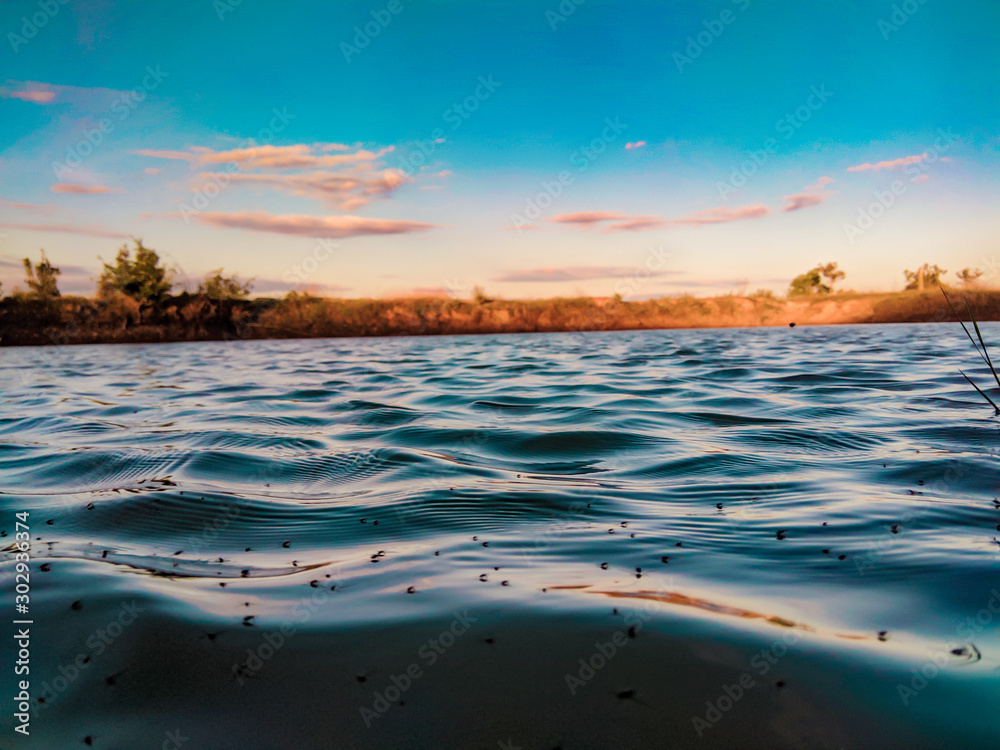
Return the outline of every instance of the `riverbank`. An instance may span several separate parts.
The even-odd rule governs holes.
[[[589,331],[885,323],[941,322],[955,320],[938,288],[933,290],[880,293],[845,293],[785,299],[769,296],[674,297],[635,302],[603,298],[558,298],[538,300],[462,300],[432,297],[388,300],[327,298],[293,294],[281,299],[213,301],[203,295],[181,294],[152,306],[123,296],[102,300],[65,296],[49,302],[10,297],[0,301],[0,346],[131,343],[212,340]],[[1000,290],[954,290],[958,300],[967,300],[978,320],[1000,320]]]

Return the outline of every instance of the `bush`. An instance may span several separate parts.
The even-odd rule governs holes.
[[[940,286],[940,277],[945,274],[947,270],[938,266],[925,263],[915,271],[905,270],[904,272],[907,282],[905,289],[909,290],[922,289],[926,286]]]
[[[229,300],[245,300],[252,290],[253,278],[243,282],[237,275],[223,276],[221,268],[213,272],[214,275],[208,277],[198,285],[198,293],[203,294],[211,299],[216,301]]]
[[[28,258],[24,258],[23,262],[26,274],[25,279],[30,291],[29,296],[36,299],[45,300],[51,300],[59,297],[60,293],[57,286],[56,277],[61,273],[60,269],[51,265],[46,256],[44,250],[41,250],[41,262],[33,265]]]
[[[838,269],[836,262],[823,265],[817,265],[812,269],[794,278],[789,287],[789,296],[796,296],[814,294],[828,294],[833,291],[832,287],[835,282],[846,277],[845,273]],[[824,278],[829,282],[824,284]]]
[[[155,251],[144,246],[141,239],[134,239],[135,260],[131,259],[131,252],[127,245],[123,245],[118,252],[115,265],[105,264],[98,283],[99,295],[103,297],[113,296],[116,291],[140,302],[158,302],[169,292],[173,285],[170,272],[160,264],[159,256]]]

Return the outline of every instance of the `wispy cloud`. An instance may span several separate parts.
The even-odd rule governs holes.
[[[247,212],[229,213],[204,212],[191,215],[193,219],[208,226],[242,229],[288,235],[324,238],[345,238],[368,235],[400,234],[424,231],[435,228],[435,225],[421,222],[344,216],[322,217],[299,215],[274,215],[261,212]]]
[[[733,208],[723,207],[704,210],[689,215],[685,217],[670,220],[670,224],[677,224],[701,226],[707,224],[714,224],[759,218],[771,214],[771,210],[766,205],[752,205]]]
[[[805,187],[805,191],[810,192],[815,192],[823,190],[825,186],[837,181],[828,176],[820,176],[816,182]]]
[[[539,268],[512,270],[491,280],[498,282],[559,282],[614,278],[622,278],[635,275],[639,272],[638,268],[619,266],[574,266],[557,268]],[[675,272],[651,272],[646,269],[642,269],[643,276],[660,276]]]
[[[647,142],[643,140],[638,141],[626,143],[625,148],[626,150],[630,150],[640,148],[646,146]]]
[[[328,154],[330,150],[342,150],[346,148],[343,144],[295,144],[285,146],[263,145],[219,151],[204,147],[192,147],[185,151],[171,150],[141,149],[132,153],[153,158],[187,161],[195,165],[237,164],[243,170],[270,169],[275,170],[312,169],[350,165],[375,161],[394,150],[394,146],[388,146],[375,151],[361,149],[352,153]]]
[[[784,200],[788,202],[783,211],[790,212],[817,205],[829,198],[832,193],[820,193],[802,193],[784,196]]]
[[[565,214],[561,214],[551,217],[549,221],[555,223],[591,225],[595,223],[614,220],[621,220],[631,218],[626,215],[614,212],[588,211],[590,212],[580,212]]]
[[[265,145],[238,148],[221,151],[195,146],[182,150],[143,149],[132,153],[153,158],[184,161],[205,169],[193,178],[194,187],[199,187],[198,181],[210,181],[216,185],[241,184],[259,186],[317,199],[344,211],[352,211],[367,204],[372,197],[388,197],[401,186],[414,180],[398,169],[385,168],[381,158],[395,149],[392,145],[374,150],[355,148],[336,143]],[[222,165],[230,165],[226,172],[212,171]],[[440,172],[437,177],[447,177],[451,172]]]
[[[0,88],[0,98],[9,99],[15,99],[41,105],[52,103],[56,97],[55,91],[47,88],[30,87],[18,90],[11,90],[4,88]]]
[[[410,180],[401,170],[387,169],[366,178],[352,175],[318,171],[304,174],[200,173],[200,178],[220,184],[230,181],[234,183],[256,184],[320,199],[346,210],[352,210],[369,202],[364,196],[387,196]]]
[[[44,205],[20,202],[13,202],[0,199],[0,206],[6,207],[35,214],[46,215],[52,215],[58,208],[54,205],[48,204]]]
[[[88,195],[105,194],[115,192],[121,192],[120,188],[117,190],[107,187],[98,185],[90,186],[73,183],[62,182],[54,184],[50,187],[51,192],[59,194],[71,194]]]
[[[653,216],[636,216],[630,217],[626,220],[610,224],[603,230],[604,232],[627,231],[644,231],[659,228],[668,225],[669,222],[659,217]]]
[[[921,162],[928,158],[930,154],[926,153],[908,156],[892,160],[881,161],[876,163],[865,163],[846,168],[848,172],[873,171],[878,171],[888,169],[893,169]]]
[[[39,224],[17,223],[0,223],[0,228],[29,231],[66,233],[118,239],[128,239],[130,235],[121,233],[93,224]]]
[[[706,224],[715,224],[757,218],[770,214],[771,210],[765,205],[756,205],[733,208],[723,207],[708,209],[675,219],[668,219],[653,215],[629,215],[613,212],[592,211],[556,215],[549,222],[590,227],[603,222],[610,222],[601,231],[607,233],[622,231],[647,231],[674,225],[685,225],[698,226]]]

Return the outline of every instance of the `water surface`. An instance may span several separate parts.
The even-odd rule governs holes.
[[[16,511],[30,511],[32,535],[33,701],[32,739],[13,734],[9,711],[0,718],[3,747],[159,748],[169,741],[186,748],[493,747],[994,747],[1000,735],[998,421],[957,370],[987,381],[969,342],[954,324],[61,347],[0,351],[0,527],[11,541]],[[5,704],[14,652],[7,637],[2,648]],[[3,579],[13,581],[14,559],[8,547]],[[987,340],[1000,339],[1000,325],[985,325]]]

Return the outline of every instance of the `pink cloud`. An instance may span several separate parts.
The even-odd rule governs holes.
[[[67,183],[66,182],[53,184],[50,188],[51,192],[62,194],[71,194],[88,195],[105,194],[114,192],[112,189],[104,186],[87,186],[74,183]]]
[[[874,164],[870,163],[865,163],[847,168],[847,172],[857,172],[870,170],[875,171],[879,171],[885,169],[893,169],[899,167],[922,162],[930,156],[926,152],[922,154],[907,156],[893,160],[881,161]]]
[[[199,157],[198,154],[184,151],[168,150],[141,149],[131,152],[137,155],[163,159],[188,161],[193,163],[197,161]]]
[[[644,268],[600,266],[575,266],[556,268],[535,268],[510,271],[492,280],[499,282],[559,282],[628,277],[641,273],[645,276],[661,276],[669,272],[659,272],[653,273]]]
[[[647,142],[643,140],[638,141],[626,143],[625,148],[629,150],[640,148],[646,146]]]
[[[144,174],[153,175],[157,175],[162,171],[158,168],[152,167],[148,167],[143,170]]]
[[[236,163],[243,169],[311,169],[349,165],[375,161],[394,150],[394,145],[374,151],[363,149],[353,153],[325,154],[331,150],[344,150],[343,144],[295,144],[286,146],[263,145],[219,151],[202,147],[192,148],[187,151],[142,149],[132,153],[149,157],[187,161],[202,165]]]
[[[17,202],[12,202],[0,199],[0,206],[4,206],[15,209],[32,213],[46,215],[50,215],[58,208],[53,205],[45,205]]]
[[[805,190],[809,192],[814,192],[823,190],[825,186],[836,181],[832,178],[827,176],[821,176],[813,185],[806,186]]]
[[[830,197],[834,193],[798,193],[800,194],[786,195],[783,199],[789,203],[782,210],[789,212],[803,209],[812,206],[818,205]]]
[[[913,178],[910,182],[916,183],[920,183],[926,181],[930,178],[928,174],[922,174]]]
[[[20,91],[0,91],[0,97],[5,98],[16,99],[42,105],[51,103],[55,99],[56,95],[54,91],[37,89],[29,89]]]
[[[604,229],[603,232],[628,231],[642,231],[654,229],[666,226],[668,222],[660,217],[652,216],[635,216],[621,222],[611,224]]]
[[[76,234],[118,239],[128,239],[130,235],[116,232],[112,230],[91,224],[81,225],[57,224],[45,225],[17,223],[0,223],[0,228],[30,231]]]
[[[232,165],[224,171],[208,171],[197,174],[195,187],[205,187],[208,179],[216,186],[236,183],[251,184],[318,199],[342,210],[351,211],[367,204],[370,197],[388,197],[403,185],[415,181],[399,169],[383,168],[382,157],[394,150],[394,145],[374,150],[362,149],[347,153],[348,145],[333,143],[278,145],[265,145],[217,151],[203,147],[189,147],[185,150],[160,150],[146,149],[132,152],[146,157],[186,161],[193,165],[218,169],[223,165]],[[452,174],[446,170],[436,175],[442,178]]]
[[[239,183],[261,185],[323,200],[344,210],[352,210],[368,203],[368,199],[360,196],[388,196],[411,179],[399,170],[387,169],[377,173],[371,173],[365,177],[321,171],[298,174],[218,173],[201,173],[198,178],[218,184]]]
[[[560,214],[553,217],[548,221],[555,223],[578,224],[583,224],[588,225],[603,221],[620,220],[630,219],[630,217],[619,213],[611,212],[592,211],[588,212],[579,212],[567,214]]]
[[[287,292],[293,289],[303,289],[313,292],[334,293],[352,290],[352,287],[316,282],[296,284],[290,284],[287,282],[275,279],[267,279],[255,278],[253,281],[253,292],[263,294],[278,292]]]
[[[699,225],[721,223],[761,217],[772,213],[767,206],[757,205],[734,208],[722,207],[700,211],[685,217],[674,219],[665,219],[661,217],[645,215],[633,216],[612,212],[592,211],[558,215],[549,219],[550,222],[591,226],[600,222],[614,222],[603,228],[603,232],[632,231],[646,231],[673,225]]]
[[[770,214],[771,210],[767,206],[761,205],[736,207],[735,209],[723,207],[700,211],[679,219],[674,219],[669,223],[700,226],[706,224],[724,223],[741,220],[759,218]]]
[[[213,212],[204,212],[191,215],[197,222],[210,226],[242,229],[288,235],[323,238],[344,238],[367,235],[398,234],[425,231],[436,227],[431,224],[420,222],[344,216],[321,217],[300,215],[274,215],[261,212],[218,213]]]

